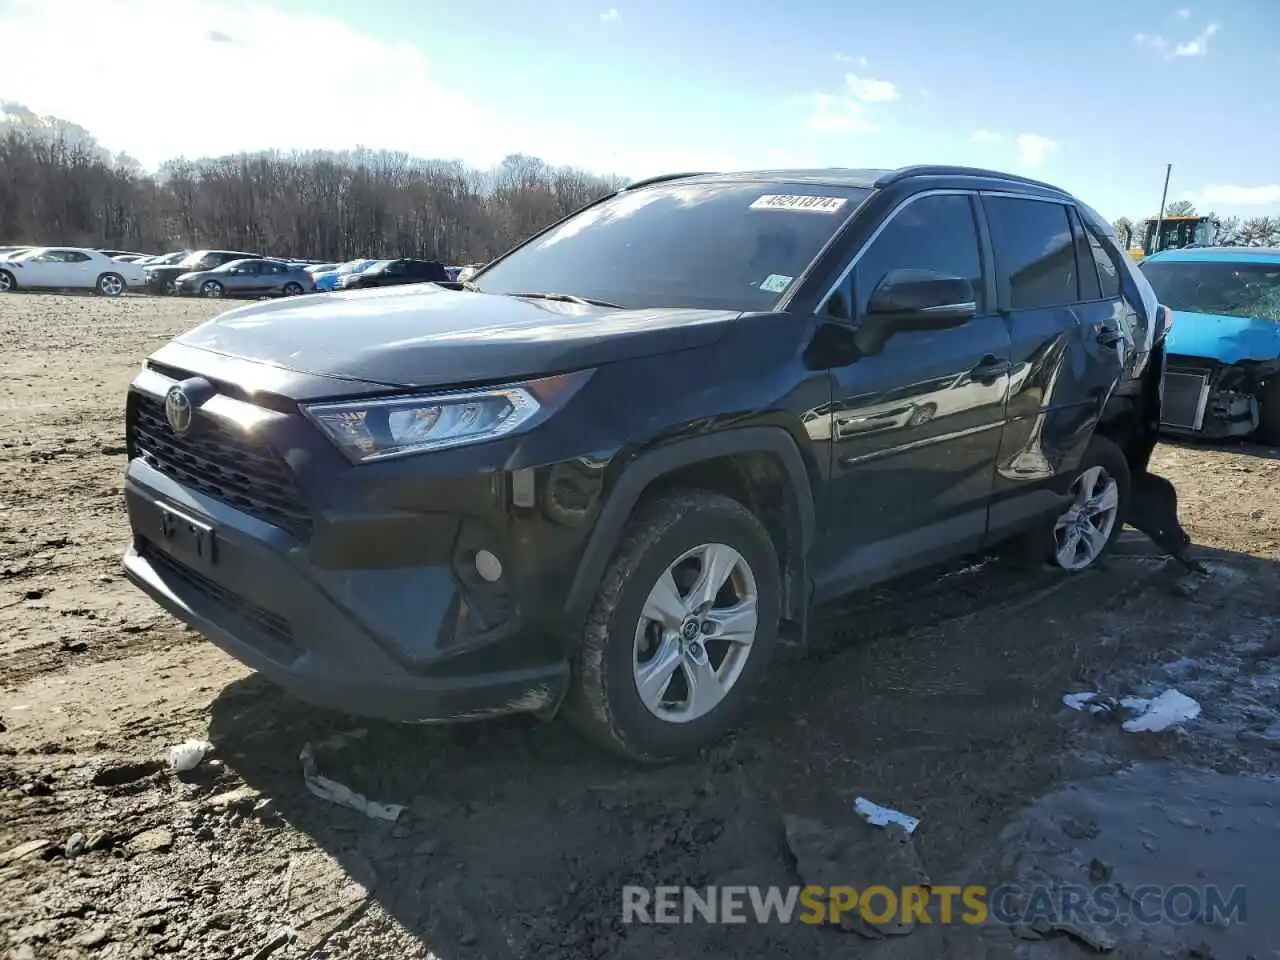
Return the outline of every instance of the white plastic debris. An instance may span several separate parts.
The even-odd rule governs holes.
[[[863,797],[856,797],[855,802],[855,812],[871,825],[884,827],[891,823],[899,824],[908,834],[912,834],[920,822],[919,818],[876,804]]]
[[[404,805],[386,804],[371,800],[341,783],[320,775],[317,768],[314,755],[316,747],[307,742],[300,752],[299,758],[302,766],[305,785],[311,793],[320,799],[357,810],[372,818],[395,822],[405,810]],[[356,730],[330,737],[315,746],[319,748],[336,749],[351,741],[365,736],[366,730]]]
[[[178,772],[185,772],[195,769],[214,749],[213,744],[207,741],[199,740],[189,740],[183,743],[172,746],[167,750],[167,760],[170,768]]]
[[[1061,700],[1066,706],[1076,711],[1087,710],[1092,713],[1104,712],[1105,707],[1093,701],[1100,695],[1096,692],[1081,692],[1064,695]]]
[[[1175,689],[1169,689],[1152,699],[1128,697],[1121,700],[1121,707],[1138,714],[1121,725],[1126,732],[1160,732],[1199,716],[1202,708],[1197,701]]]

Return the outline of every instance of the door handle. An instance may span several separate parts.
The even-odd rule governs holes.
[[[1096,338],[1098,343],[1104,346],[1113,347],[1117,345],[1123,338],[1122,334],[1113,328],[1105,326],[1102,326],[1099,330]]]
[[[987,384],[1010,372],[1012,364],[1008,359],[989,354],[983,358],[970,370],[970,379],[980,383]]]

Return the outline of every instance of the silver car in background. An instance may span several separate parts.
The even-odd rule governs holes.
[[[300,295],[313,292],[315,288],[312,276],[303,265],[262,258],[235,260],[213,269],[182,274],[175,279],[175,293],[184,296],[200,296],[208,298],[253,298]]]

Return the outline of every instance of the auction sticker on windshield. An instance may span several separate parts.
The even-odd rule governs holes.
[[[799,195],[762,195],[750,204],[750,209],[782,210],[831,214],[838,212],[847,203],[847,198]]]

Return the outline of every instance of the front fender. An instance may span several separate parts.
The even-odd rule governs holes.
[[[794,438],[782,427],[754,426],[730,429],[711,434],[686,438],[662,444],[645,450],[630,460],[605,502],[583,552],[566,598],[565,611],[568,622],[575,624],[585,621],[608,562],[621,538],[630,516],[647,489],[662,477],[684,467],[736,454],[761,453],[776,455],[786,472],[788,489],[799,525],[799,549],[801,561],[807,556],[814,540],[816,521],[812,486],[803,458]]]

